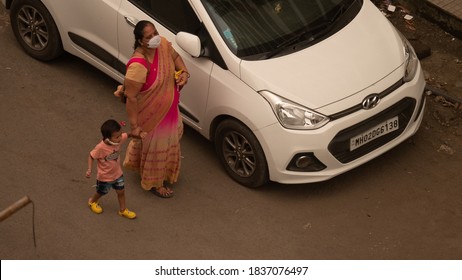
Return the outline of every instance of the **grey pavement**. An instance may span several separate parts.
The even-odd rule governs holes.
[[[439,25],[439,26],[460,39],[462,39],[462,0],[423,0],[425,1],[417,0],[408,0],[416,5],[419,11],[425,17],[429,20]]]
[[[451,16],[460,19],[462,18],[462,1],[458,0],[428,0],[426,1],[434,5],[440,9],[446,12]]]
[[[415,6],[415,7],[422,16],[428,20],[434,23],[447,32],[461,40],[462,40],[462,0],[406,0],[409,2]],[[427,90],[443,97],[455,103],[461,103],[461,98],[443,91],[438,88],[427,85]]]

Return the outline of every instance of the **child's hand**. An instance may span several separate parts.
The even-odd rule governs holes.
[[[88,169],[86,172],[86,178],[90,178],[91,176],[91,169]]]

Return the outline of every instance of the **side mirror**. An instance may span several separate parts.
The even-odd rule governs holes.
[[[189,33],[183,32],[178,32],[175,39],[177,44],[186,52],[192,56],[195,57],[199,57],[201,53],[201,43],[199,37],[195,35]]]

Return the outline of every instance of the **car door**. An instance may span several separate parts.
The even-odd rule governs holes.
[[[141,20],[148,20],[154,23],[160,35],[168,39],[172,44],[175,49],[182,57],[191,75],[187,85],[181,90],[180,107],[185,122],[196,130],[201,131],[206,108],[210,76],[211,71],[214,64],[209,58],[203,57],[195,58],[184,51],[176,44],[175,37],[179,30],[198,35],[201,31],[201,25],[200,21],[188,2],[183,0],[128,0],[121,3],[118,19],[119,53],[119,60],[124,63],[128,61],[133,53],[134,38],[133,29],[136,23]]]
[[[59,26],[65,49],[69,52],[84,59],[110,75],[114,77],[114,73],[113,68],[116,68],[118,52],[117,37],[117,28],[116,28],[119,5],[122,0],[80,0],[78,1],[64,0],[59,1],[45,0],[43,2],[52,15],[55,22]]]

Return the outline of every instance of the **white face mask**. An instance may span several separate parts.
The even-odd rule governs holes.
[[[115,146],[119,145],[121,143],[117,143],[113,142],[108,138],[105,139],[106,144],[112,145]]]
[[[161,42],[161,37],[158,35],[157,35],[153,37],[149,40],[148,44],[148,48],[154,49],[159,47],[159,46]]]

